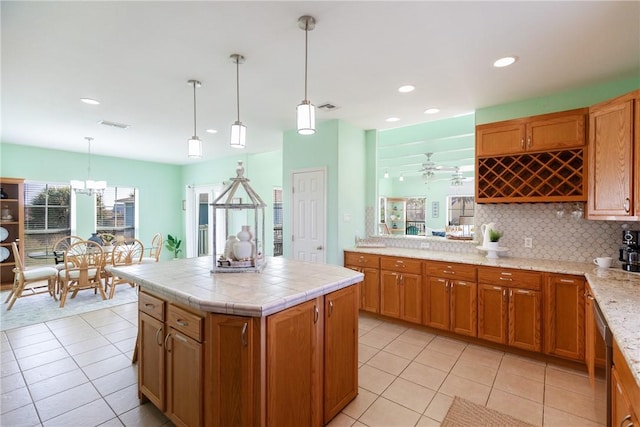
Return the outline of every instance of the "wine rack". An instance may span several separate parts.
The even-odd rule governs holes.
[[[586,201],[587,194],[584,158],[585,154],[584,147],[575,149],[552,151],[495,157],[477,158],[477,164],[476,203],[537,202],[561,202]]]

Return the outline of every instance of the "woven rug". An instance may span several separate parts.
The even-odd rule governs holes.
[[[59,301],[55,301],[50,295],[46,293],[20,298],[15,303],[10,311],[5,310],[8,305],[4,303],[10,291],[0,291],[0,331],[11,329],[84,313],[138,301],[136,289],[126,285],[117,286],[113,299],[102,300],[100,294],[96,295],[92,290],[79,291],[75,298],[67,298],[64,308],[59,308]]]
[[[447,413],[440,427],[477,427],[484,426],[535,427],[529,424],[510,416],[474,403],[456,396]]]

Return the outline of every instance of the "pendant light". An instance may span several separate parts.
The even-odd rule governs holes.
[[[307,81],[308,59],[308,32],[313,30],[315,27],[315,19],[311,16],[306,15],[300,17],[298,20],[298,24],[299,28],[305,31],[305,64],[304,87],[304,100],[297,107],[297,132],[302,135],[311,135],[315,133],[315,107],[310,102],[307,97]]]
[[[231,134],[230,145],[235,148],[244,148],[246,144],[246,128],[240,120],[240,112],[239,89],[239,64],[244,62],[245,58],[239,54],[233,54],[230,56],[236,65],[236,79],[237,109],[237,119],[231,127]]]
[[[94,195],[93,194],[102,192],[106,189],[107,185],[106,181],[97,181],[91,180],[91,143],[94,138],[90,137],[83,138],[88,141],[88,159],[87,178],[85,181],[75,180],[71,180],[70,183],[71,187],[76,194]]]
[[[202,144],[200,139],[198,138],[196,130],[196,88],[201,86],[201,82],[194,79],[190,79],[187,83],[193,86],[194,100],[193,109],[194,107],[194,127],[193,136],[188,141],[188,157],[193,158],[198,158],[202,157]]]

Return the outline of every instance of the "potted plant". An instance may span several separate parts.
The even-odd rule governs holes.
[[[176,237],[173,236],[169,234],[168,233],[167,240],[165,243],[165,247],[174,254],[174,258],[178,258],[179,253],[183,250],[180,248],[182,241]]]
[[[490,242],[488,244],[488,248],[490,249],[494,249],[494,250],[499,248],[499,241],[502,236],[503,236],[503,232],[495,229],[489,229],[489,238]]]

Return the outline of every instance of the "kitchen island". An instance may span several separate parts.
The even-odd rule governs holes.
[[[138,378],[139,398],[150,401],[167,415],[176,425],[193,426],[271,426],[294,425],[323,426],[357,395],[358,294],[356,284],[363,280],[363,275],[343,267],[269,257],[262,273],[211,273],[212,258],[203,257],[114,268],[114,273],[139,285]]]

